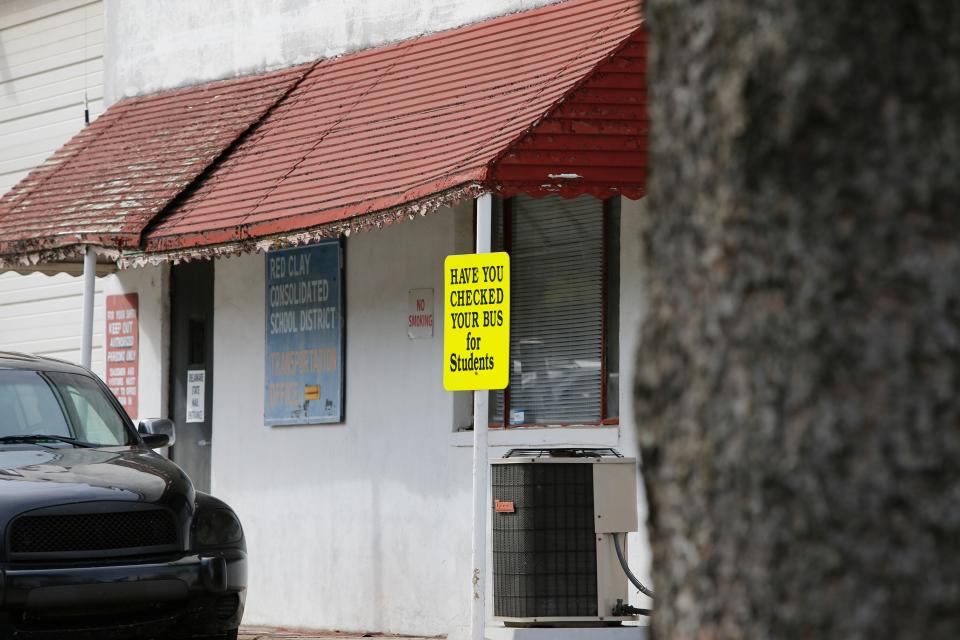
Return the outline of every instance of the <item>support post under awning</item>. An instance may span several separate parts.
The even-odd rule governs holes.
[[[95,292],[96,260],[96,254],[92,247],[86,246],[84,250],[83,274],[82,316],[81,323],[81,366],[90,369],[92,358],[93,323]]]
[[[486,620],[485,598],[486,594],[486,530],[488,505],[487,500],[488,470],[488,414],[489,390],[478,390],[474,392],[473,438],[473,492],[472,585],[471,636],[472,640],[484,640]],[[476,253],[489,253],[491,249],[492,207],[492,196],[488,193],[476,198]]]

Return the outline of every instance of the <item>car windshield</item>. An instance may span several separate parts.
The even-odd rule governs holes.
[[[60,372],[49,372],[22,370],[0,370],[0,440],[14,441],[18,438],[30,438],[36,436],[51,436],[50,445],[57,446],[58,441],[73,441],[100,446],[130,445],[131,439],[126,422],[99,384],[89,376]],[[43,444],[49,444],[36,437]]]

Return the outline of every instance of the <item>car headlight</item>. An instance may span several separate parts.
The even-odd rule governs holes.
[[[211,509],[198,512],[195,525],[195,535],[198,545],[202,547],[220,547],[235,544],[241,541],[243,537],[243,532],[239,520],[232,511],[225,509]]]

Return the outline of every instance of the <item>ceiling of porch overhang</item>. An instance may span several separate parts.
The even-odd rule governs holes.
[[[618,193],[636,198],[644,194],[646,153],[645,39],[636,0],[572,0],[392,45],[266,74],[215,83],[119,102],[0,200],[0,261],[69,253],[84,243],[137,256],[206,255],[277,241],[294,242],[384,224],[483,192],[607,196]]]

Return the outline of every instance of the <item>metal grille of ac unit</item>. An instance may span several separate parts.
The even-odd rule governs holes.
[[[493,497],[499,501],[513,502],[515,513],[495,513],[493,520],[494,615],[499,617],[524,618],[597,616],[597,541],[594,518],[593,470],[590,464],[529,464],[492,465]]]

